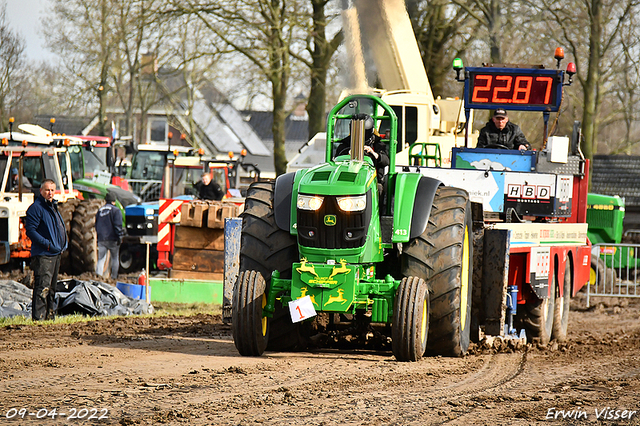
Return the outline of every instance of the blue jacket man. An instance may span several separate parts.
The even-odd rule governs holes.
[[[59,270],[61,253],[67,249],[68,243],[67,233],[63,219],[57,208],[57,201],[53,199],[56,188],[55,182],[50,179],[45,179],[40,186],[40,194],[27,210],[25,220],[25,231],[31,242],[31,259],[30,266],[34,273],[32,304],[32,320],[52,319],[55,311],[55,289]]]
[[[124,233],[122,225],[122,214],[119,208],[115,206],[116,195],[109,191],[105,197],[106,204],[98,210],[95,223],[98,245],[98,261],[96,267],[96,273],[104,276],[107,252],[110,252],[111,264],[111,278],[116,279],[118,274],[119,266],[119,248]]]

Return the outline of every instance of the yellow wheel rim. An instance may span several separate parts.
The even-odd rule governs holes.
[[[423,302],[423,306],[422,317],[420,335],[421,339],[421,343],[424,347],[424,345],[426,341],[427,334],[428,314],[428,307],[426,298]]]
[[[590,270],[589,284],[594,285],[596,282],[596,272],[592,267]]]
[[[467,318],[468,291],[469,283],[469,249],[468,251],[469,243],[469,234],[468,229],[465,225],[465,230],[462,257],[462,262],[460,294],[460,315],[461,329],[465,330]]]
[[[263,315],[262,318],[261,322],[262,334],[264,336],[266,336],[267,330],[267,317]],[[266,307],[267,301],[266,294],[263,294],[262,297],[262,308],[264,309],[265,305]]]

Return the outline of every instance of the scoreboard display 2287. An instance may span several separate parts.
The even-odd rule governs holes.
[[[539,111],[558,111],[562,98],[562,91],[563,71],[558,70],[508,68],[475,67],[467,67],[465,82],[465,107],[476,109],[489,109],[504,108],[510,110]]]

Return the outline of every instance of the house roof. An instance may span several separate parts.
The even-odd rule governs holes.
[[[55,117],[55,122],[53,128],[53,133],[71,135],[81,135],[83,130],[91,123],[92,119],[91,117],[53,116],[49,115],[36,115],[33,120],[33,124],[38,125],[48,130],[51,129],[50,119]],[[106,130],[110,132],[110,128]]]
[[[245,120],[252,126],[254,130],[263,141],[273,140],[272,126],[273,122],[273,113],[270,111],[257,111],[243,110],[242,114]],[[285,138],[287,144],[299,144],[301,146],[308,141],[308,120],[291,114],[286,118],[285,125]],[[296,150],[300,148],[298,146]]]
[[[625,204],[628,206],[640,206],[640,156],[614,155],[595,155],[593,159],[592,170],[592,185],[591,192],[607,195],[618,195],[625,198]]]
[[[260,170],[267,175],[274,173],[275,169],[273,162],[273,135],[272,131],[273,115],[272,111],[259,111],[245,110],[241,112],[245,121],[249,123],[260,138],[271,154],[269,157],[259,157],[248,155],[246,161],[257,165]],[[294,114],[290,114],[286,119],[285,124],[285,153],[287,160],[291,160],[308,141],[308,120],[304,117]]]

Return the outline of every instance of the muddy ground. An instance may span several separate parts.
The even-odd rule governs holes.
[[[597,424],[640,425],[640,300],[598,299],[596,306],[586,310],[583,299],[572,303],[568,344],[543,346],[530,345],[519,351],[507,353],[473,347],[470,355],[460,358],[430,357],[416,363],[397,363],[391,353],[360,350],[321,350],[312,352],[282,353],[267,352],[262,358],[239,357],[234,347],[229,326],[222,323],[219,316],[202,314],[188,317],[137,318],[132,317],[66,325],[11,326],[0,329],[0,424],[84,424],[127,425],[181,424],[198,425],[428,425],[433,424],[470,425]],[[86,420],[91,416],[103,418]]]

